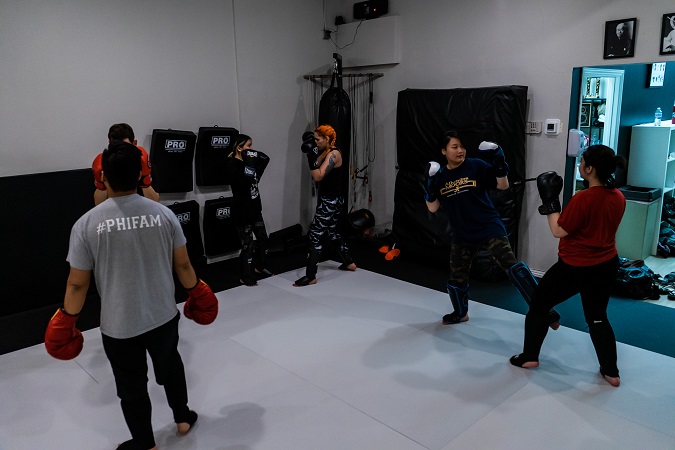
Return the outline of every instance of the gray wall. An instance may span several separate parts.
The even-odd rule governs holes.
[[[389,0],[389,14],[400,15],[401,37],[401,64],[382,68],[386,75],[377,82],[378,100],[376,115],[382,139],[381,148],[391,149],[373,177],[375,186],[381,187],[388,193],[384,208],[384,217],[393,213],[393,202],[396,92],[406,88],[437,88],[476,87],[515,84],[528,86],[528,121],[558,118],[564,123],[560,136],[530,135],[527,139],[527,170],[530,177],[551,169],[564,173],[572,71],[574,67],[675,60],[673,56],[659,56],[661,16],[675,10],[672,0],[653,0],[646,2],[627,0],[569,0],[562,2],[534,0],[491,0],[461,1],[421,0],[415,1]],[[536,212],[539,200],[534,186],[527,186],[520,228],[519,256],[536,271],[545,271],[557,260],[557,240],[552,237],[545,219]],[[635,58],[602,60],[605,21],[638,17]],[[330,18],[340,14],[351,21],[353,1],[331,2]],[[666,110],[674,99],[663,99]]]
[[[333,44],[321,39],[324,20],[323,2],[304,0],[196,0],[191,2],[110,0],[0,1],[0,176],[85,168],[106,143],[107,128],[114,122],[126,121],[136,128],[140,143],[148,148],[152,128],[170,128],[196,131],[201,126],[233,126],[254,137],[254,146],[268,153],[274,159],[261,184],[265,218],[270,231],[301,222],[305,226],[311,211],[306,170],[298,146],[302,132],[310,126],[303,74],[326,72],[332,64]],[[392,219],[395,172],[395,114],[397,93],[404,88],[450,88],[518,84],[530,86],[528,120],[561,119],[564,131],[558,137],[528,136],[527,170],[531,176],[550,169],[564,172],[572,67],[619,63],[602,59],[605,20],[638,17],[636,56],[620,62],[647,62],[674,59],[658,56],[661,15],[675,10],[671,0],[597,0],[556,2],[535,0],[417,1],[389,0],[390,13],[401,17],[401,64],[361,68],[386,74],[375,82],[375,132],[379,154],[371,179],[374,202],[371,208],[379,224]],[[538,200],[535,189],[527,189],[521,226],[520,255],[534,270],[545,270],[555,261],[557,241],[551,237],[545,221],[536,211]],[[326,22],[330,29],[337,13],[351,22],[353,1],[326,2]],[[207,198],[222,195],[222,191],[197,191],[194,196]]]

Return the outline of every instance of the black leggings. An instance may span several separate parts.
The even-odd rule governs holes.
[[[176,317],[165,324],[136,337],[125,339],[116,339],[102,334],[102,341],[105,353],[110,361],[124,417],[134,442],[144,448],[153,448],[155,444],[151,420],[151,405],[147,385],[147,352],[151,357],[157,383],[164,386],[165,393],[176,423],[187,422],[189,418],[188,397],[184,366],[177,348],[178,340],[178,322],[180,316],[177,311]]]
[[[533,296],[531,305],[525,321],[525,334],[523,355],[527,361],[537,361],[544,340],[548,330],[549,320],[548,315],[550,309],[576,294],[580,294],[584,315],[600,366],[606,375],[614,377],[618,376],[616,344],[614,333],[606,313],[611,291],[611,287],[616,277],[619,264],[618,256],[607,261],[593,266],[579,267],[571,266],[560,260],[547,271],[541,280]]]

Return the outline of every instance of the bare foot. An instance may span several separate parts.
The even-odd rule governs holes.
[[[198,418],[198,414],[191,409],[187,418],[188,422],[181,422],[176,424],[177,428],[177,432],[180,436],[184,436],[188,434],[188,433],[192,428],[196,422]]]
[[[540,364],[539,362],[535,361],[530,361],[523,363],[524,364],[520,367],[527,368],[535,368],[539,366]]]
[[[309,285],[313,285],[317,283],[317,279],[316,278],[310,279],[306,276],[304,276],[294,282],[293,286],[296,287],[301,287]]]
[[[185,422],[180,422],[182,423],[177,423],[177,433],[182,436],[184,436],[189,432],[191,427],[189,423]]]
[[[536,368],[541,364],[537,361],[525,361],[523,354],[518,354],[520,355],[515,355],[509,359],[510,363],[516,367],[527,368],[527,369],[532,368]]]
[[[351,271],[355,271],[357,268],[356,264],[354,263],[352,263],[346,266],[347,271],[348,270]]]
[[[560,322],[555,322],[557,323],[550,324],[549,326],[552,330],[556,331],[555,330],[559,329],[560,325]]]
[[[603,375],[604,379],[611,385],[614,387],[619,387],[620,383],[620,377],[611,377],[607,375]]]
[[[453,312],[454,313],[443,315],[442,321],[443,325],[448,325],[460,323],[469,321],[469,317],[467,313],[464,317],[458,318],[456,314]]]

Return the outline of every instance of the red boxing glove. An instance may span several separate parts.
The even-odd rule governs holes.
[[[74,358],[79,355],[83,347],[83,335],[75,326],[78,316],[68,314],[60,307],[50,320],[45,333],[45,346],[47,351],[52,357],[62,360],[69,360]]]
[[[195,287],[187,290],[188,294],[188,298],[184,305],[184,316],[192,320],[201,325],[206,325],[210,324],[216,319],[218,312],[218,300],[208,285],[200,279]]]
[[[141,173],[141,178],[138,185],[142,188],[146,188],[150,187],[152,183],[151,170],[151,165],[147,151],[141,146],[137,146],[141,152],[141,160],[142,164]]]
[[[95,185],[96,189],[105,191],[106,189],[105,185],[102,181],[101,177],[102,169],[102,153],[99,153],[94,160],[92,164],[92,169],[94,177]]]

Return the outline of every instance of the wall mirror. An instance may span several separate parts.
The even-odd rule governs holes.
[[[617,170],[616,177],[618,186],[632,185],[638,179],[640,188],[664,188],[675,184],[675,127],[670,120],[675,106],[675,61],[655,61],[665,65],[662,86],[656,86],[649,81],[653,71],[653,62],[573,68],[572,77],[569,124],[585,133],[588,144],[605,144],[628,159],[628,170]],[[645,222],[644,217],[640,218],[638,214],[653,214],[651,220],[654,239],[651,244],[646,239],[642,258],[621,255],[630,259],[645,259],[648,266],[658,273],[664,275],[675,271],[675,254],[665,258],[655,256],[664,195],[671,196],[673,189],[661,189],[666,193],[650,206],[628,204],[623,222]],[[575,158],[568,157],[565,173],[564,203],[572,196],[584,187],[578,172],[580,155]],[[654,116],[657,106],[663,113],[661,128],[654,127]],[[650,137],[646,140],[640,137],[644,132]],[[644,172],[643,176],[637,177],[635,171]],[[632,233],[632,241],[641,237]],[[619,234],[617,234],[617,247],[619,247]]]
[[[621,113],[621,105],[624,81],[624,70],[587,67],[583,67],[582,71],[576,128],[582,131],[587,137],[587,145],[603,144],[615,149],[618,143],[619,126]],[[582,180],[578,172],[578,165],[580,161],[581,155],[577,155],[575,166],[573,193],[583,188]]]

